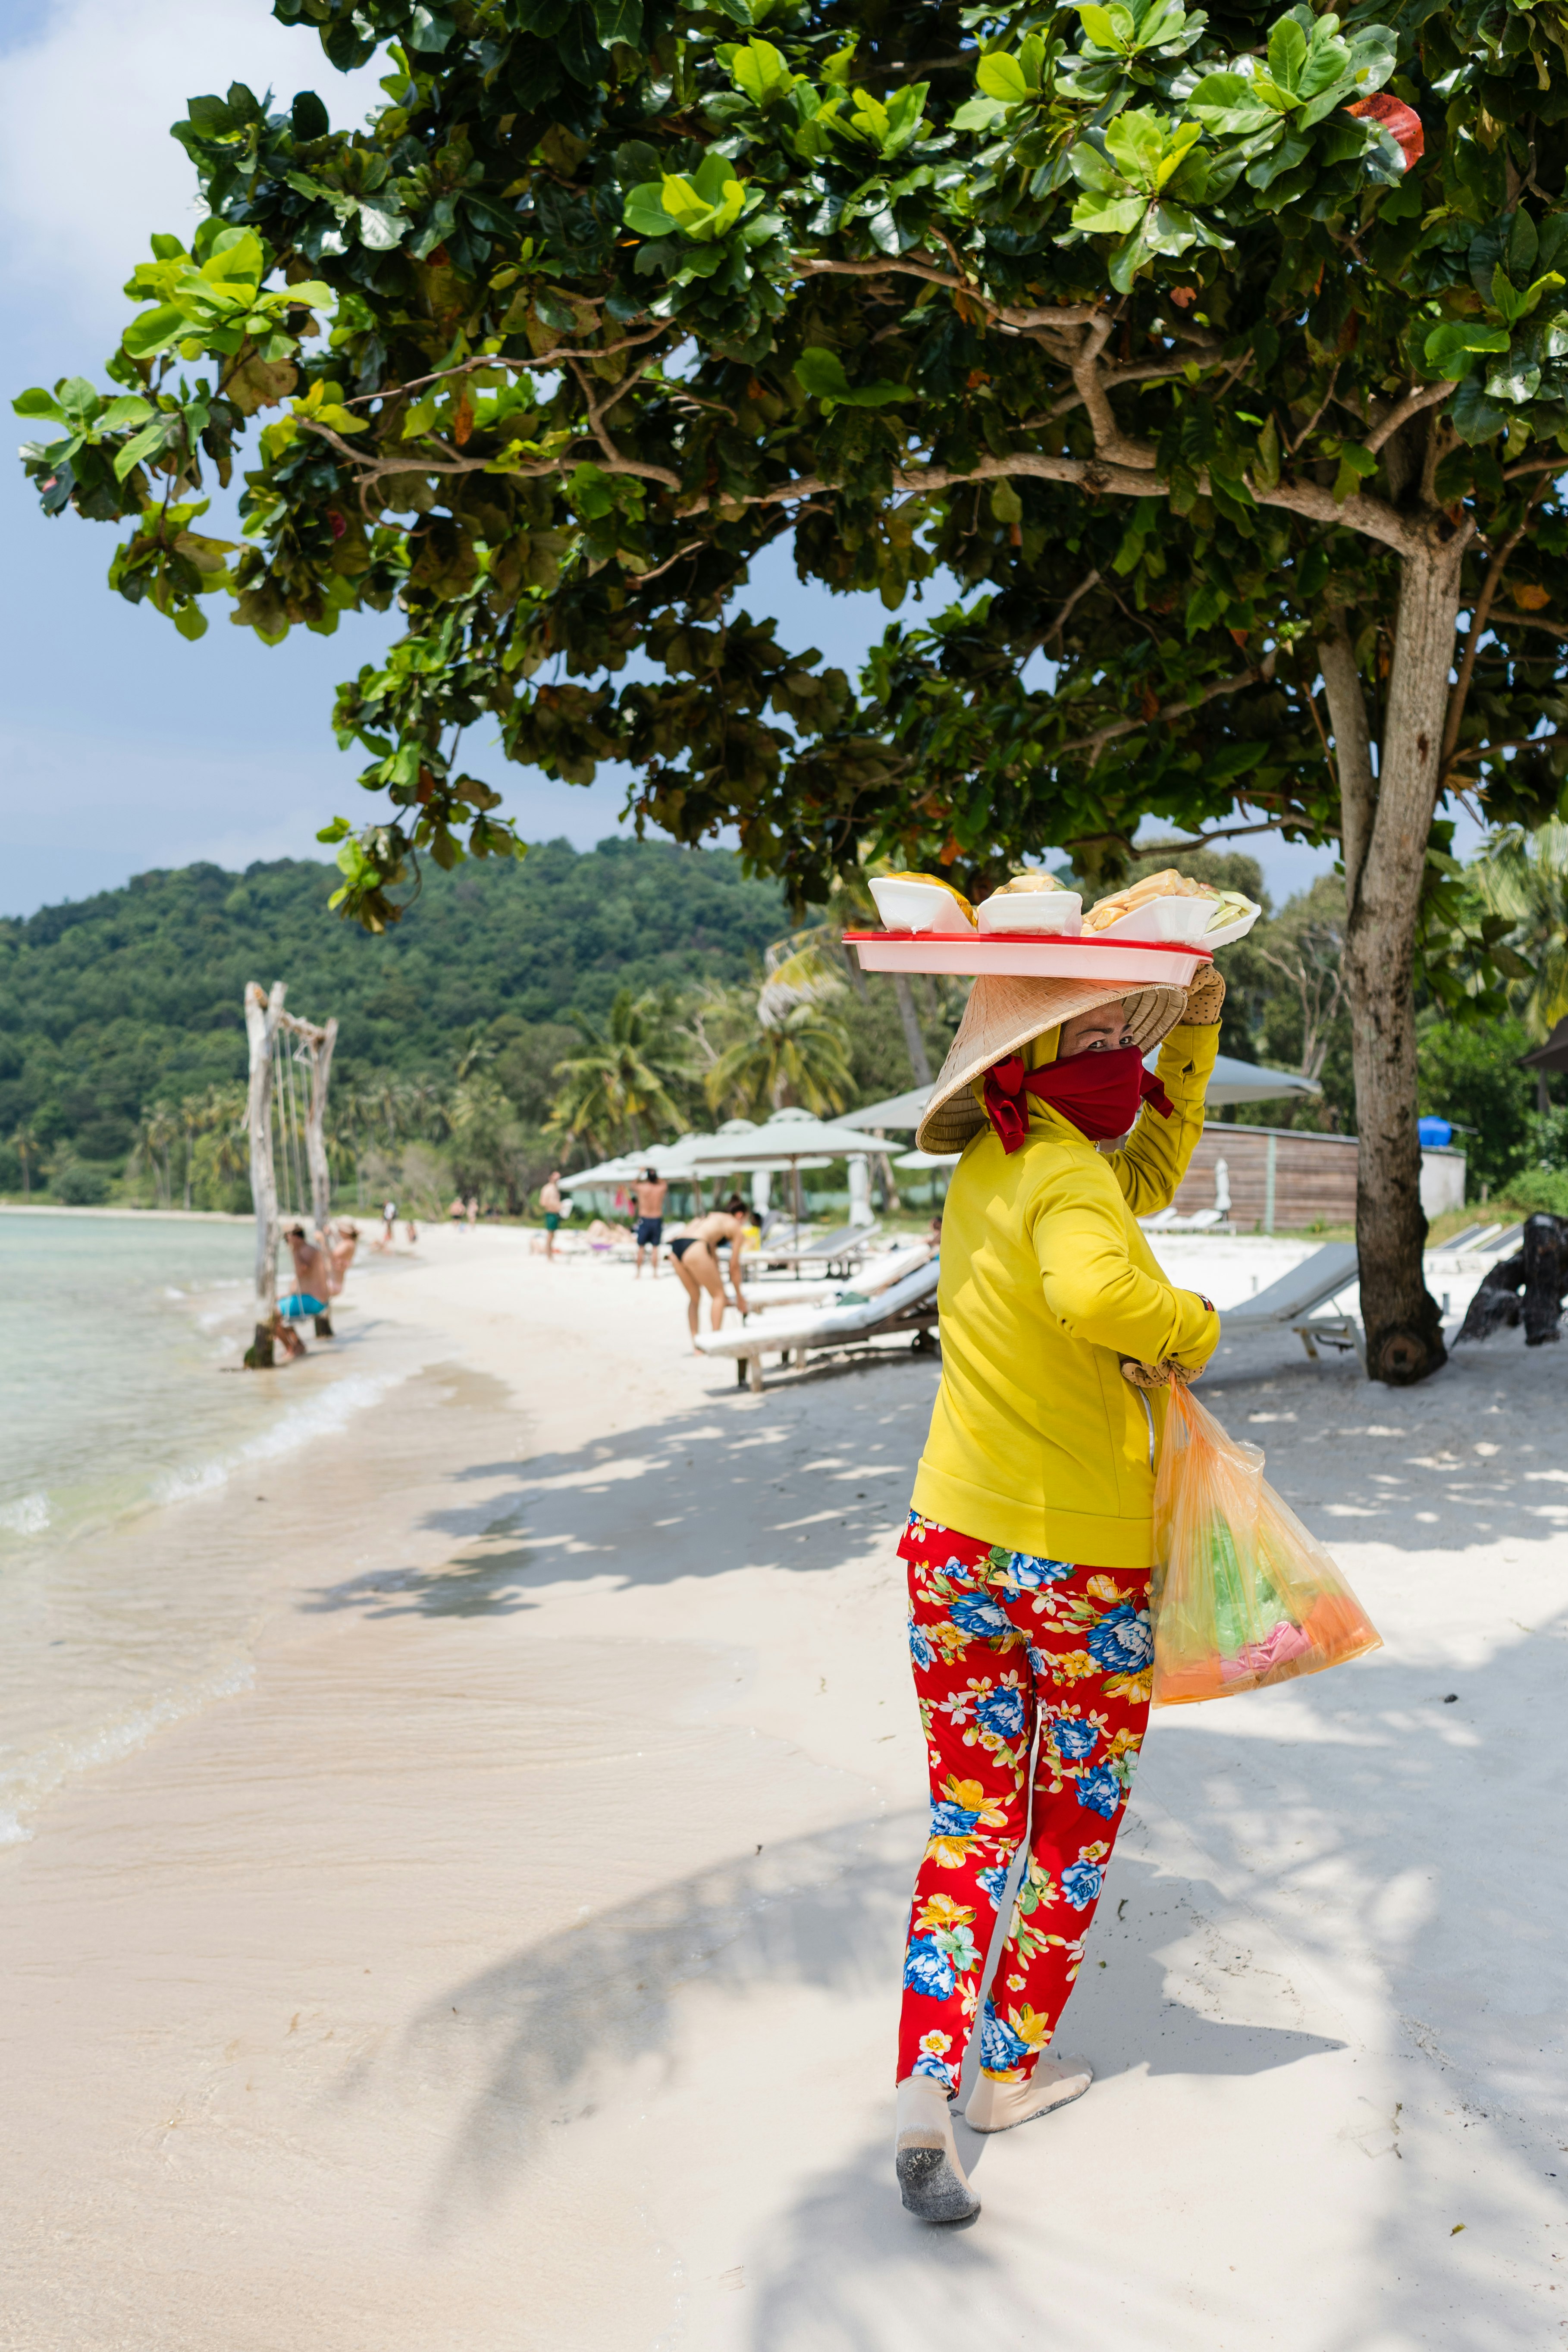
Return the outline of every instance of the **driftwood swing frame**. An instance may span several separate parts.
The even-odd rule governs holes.
[[[286,983],[278,980],[268,993],[255,981],[247,984],[244,1002],[249,1060],[247,1116],[252,1195],[256,1214],[256,1317],[253,1341],[244,1359],[247,1369],[273,1368],[278,1309],[277,1261],[280,1225],[272,1118],[275,1063],[280,1038],[297,1039],[305,1045],[310,1073],[309,1096],[301,1123],[313,1226],[319,1234],[326,1234],[331,1214],[331,1176],[324,1138],[324,1121],[332,1058],[339,1025],[335,1016],[321,1026],[285,1011]],[[316,1318],[317,1333],[331,1337],[330,1313]],[[297,1129],[291,1118],[285,1141],[291,1148]],[[290,1189],[304,1192],[302,1180]]]

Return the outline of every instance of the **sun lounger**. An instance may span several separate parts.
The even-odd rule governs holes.
[[[931,1255],[931,1243],[922,1240],[865,1260],[852,1277],[852,1288],[873,1297],[926,1263]],[[838,1276],[802,1285],[794,1281],[780,1284],[770,1291],[749,1280],[747,1295],[752,1312],[784,1311],[798,1314],[804,1306],[836,1302],[837,1293],[846,1286]]]
[[[1353,1349],[1363,1357],[1364,1339],[1359,1320],[1350,1315],[1318,1315],[1315,1311],[1358,1279],[1358,1255],[1354,1244],[1331,1244],[1321,1247],[1289,1273],[1236,1307],[1221,1310],[1222,1331],[1227,1339],[1264,1330],[1291,1330],[1300,1338],[1309,1356],[1317,1360],[1319,1339],[1339,1349]]]
[[[797,1316],[750,1319],[739,1328],[699,1335],[697,1345],[704,1354],[736,1358],[738,1381],[759,1393],[763,1387],[762,1360],[765,1353],[803,1363],[807,1352],[858,1348],[892,1332],[913,1330],[917,1349],[931,1348],[930,1332],[937,1323],[938,1260],[932,1258],[864,1304],[805,1309]]]
[[[880,1234],[880,1223],[861,1226],[847,1225],[822,1235],[798,1248],[776,1247],[764,1243],[757,1255],[769,1265],[793,1265],[801,1276],[816,1270],[826,1272],[837,1266],[846,1269],[867,1255]]]

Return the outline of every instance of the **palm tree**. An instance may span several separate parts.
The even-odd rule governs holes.
[[[847,1034],[841,1023],[817,1001],[796,1002],[772,1022],[758,1021],[756,1028],[723,1051],[708,1075],[704,1087],[712,1108],[726,1107],[740,1117],[796,1104],[821,1117],[842,1110],[853,1084]]]
[[[1568,824],[1554,818],[1532,833],[1514,824],[1496,835],[1471,872],[1489,909],[1511,922],[1505,944],[1531,968],[1529,976],[1516,981],[1510,992],[1531,1036],[1542,1041],[1568,1011]],[[1537,1074],[1539,1108],[1544,1113],[1551,1106],[1545,1071]]]
[[[10,1137],[11,1146],[17,1153],[22,1168],[25,1203],[30,1201],[30,1179],[33,1165],[39,1154],[40,1143],[36,1130],[29,1121],[22,1121]]]
[[[637,996],[623,989],[616,997],[605,1023],[596,1025],[581,1013],[572,1016],[583,1037],[585,1050],[554,1066],[563,1083],[552,1104],[546,1129],[603,1154],[637,1146],[665,1131],[681,1132],[685,1123],[671,1090],[689,1076],[689,1064],[671,991]]]

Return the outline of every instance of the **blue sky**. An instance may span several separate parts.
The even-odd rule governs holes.
[[[18,914],[121,883],[136,872],[209,858],[230,867],[280,855],[321,856],[314,830],[340,809],[357,820],[369,805],[352,781],[355,761],[336,752],[328,723],[334,685],[379,653],[395,630],[391,618],[349,619],[331,639],[299,632],[273,649],[220,618],[192,646],[147,608],[132,608],[103,585],[116,532],[68,516],[45,520],[19,466],[0,467],[0,527],[7,551],[0,599],[0,914]],[[5,320],[4,394],[75,372],[98,379],[128,309],[120,289],[155,230],[186,231],[195,220],[195,188],[184,153],[165,134],[188,96],[241,79],[289,98],[301,86],[318,89],[337,121],[360,116],[374,94],[374,72],[335,76],[312,36],[278,26],[263,0],[4,0],[0,14],[0,294]],[[796,650],[813,643],[851,670],[889,618],[876,597],[833,598],[797,583],[785,549],[756,566],[745,601],[754,614],[777,615],[782,639]],[[563,835],[585,847],[615,829],[624,793],[607,775],[584,791],[484,758],[476,735],[472,762],[508,793],[508,807],[530,839]],[[1277,899],[1301,887],[1331,859],[1260,836],[1253,844]]]

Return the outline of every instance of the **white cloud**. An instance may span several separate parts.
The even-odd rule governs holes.
[[[110,349],[127,313],[121,289],[153,230],[184,233],[194,225],[198,200],[190,160],[167,132],[191,96],[245,81],[260,95],[272,86],[284,104],[302,87],[318,89],[336,123],[357,122],[377,97],[375,67],[342,77],[331,67],[312,32],[279,25],[263,0],[48,0],[37,26],[0,61],[0,247],[12,295],[42,299],[55,320],[87,329]]]

